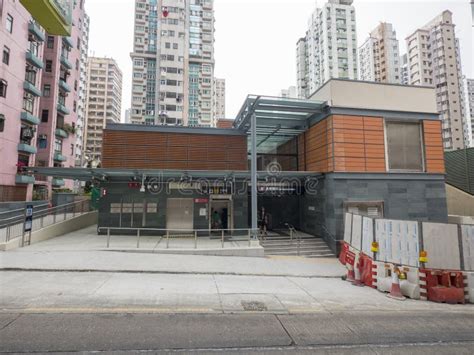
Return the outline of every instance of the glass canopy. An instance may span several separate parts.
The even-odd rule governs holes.
[[[254,113],[256,117],[257,149],[257,153],[270,153],[275,152],[278,147],[304,132],[309,128],[310,120],[323,112],[323,108],[327,106],[326,102],[263,96],[249,95],[245,101],[234,122],[234,127],[246,132],[249,138],[249,152],[251,145],[251,117]]]

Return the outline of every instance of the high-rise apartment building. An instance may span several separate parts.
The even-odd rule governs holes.
[[[298,95],[304,99],[314,92],[327,81],[332,78],[357,79],[358,74],[357,63],[357,42],[355,9],[352,5],[353,0],[329,0],[320,8],[316,8],[309,21],[309,27],[304,38],[300,39],[297,43],[297,75]]]
[[[359,76],[360,80],[387,83],[401,83],[400,61],[399,54],[399,44],[394,30],[392,24],[388,23],[380,23],[372,32],[371,30],[369,37],[359,49]]]
[[[221,119],[225,119],[226,114],[225,107],[226,92],[225,79],[214,78],[213,110],[213,121],[212,125],[214,128],[217,124],[217,120]]]
[[[87,55],[87,46],[83,43],[88,40],[88,20],[85,13],[84,0],[73,2],[71,35],[67,37],[52,36],[47,33],[44,49],[44,55],[45,67],[42,74],[42,98],[40,102],[40,110],[41,122],[38,129],[38,151],[36,155],[36,166],[65,167],[75,167],[78,158],[76,154],[77,144],[77,135],[81,136],[83,122],[80,122],[79,105],[84,99],[83,93],[84,85],[81,92],[81,59]],[[51,189],[60,188],[72,189],[76,187],[73,181],[53,178],[45,178],[41,180],[37,179],[35,186],[35,191],[44,198],[50,196]]]
[[[86,117],[86,106],[87,84],[87,69],[88,53],[89,31],[90,20],[88,15],[84,13],[84,17],[80,23],[82,27],[81,56],[80,61],[80,65],[79,94],[77,105],[76,137],[76,147],[75,151],[76,159],[76,166],[81,167],[84,165],[84,136]]]
[[[86,118],[84,141],[85,153],[89,161],[101,161],[102,139],[102,132],[107,123],[120,123],[121,119],[122,79],[122,72],[113,58],[105,58],[89,57],[87,65],[87,81]]]
[[[310,96],[308,84],[309,78],[308,60],[307,41],[307,37],[303,37],[298,40],[297,45],[296,51],[297,65],[297,92],[298,98],[304,99]]]
[[[467,103],[466,112],[468,132],[470,144],[471,147],[474,147],[474,79],[466,79],[466,83]]]
[[[0,149],[3,159],[0,165],[0,200],[50,199],[52,188],[74,188],[73,182],[60,179],[36,178],[22,172],[22,167],[34,165],[75,167],[76,161],[77,135],[81,133],[77,125],[79,115],[78,106],[81,101],[80,94],[80,60],[86,50],[83,42],[87,40],[88,22],[84,9],[84,0],[73,1],[72,18],[74,23],[70,37],[50,36],[33,21],[28,11],[17,1],[0,1],[0,16],[1,22],[0,39],[2,54],[2,62],[0,68]]]
[[[408,60],[408,56],[409,55],[405,54],[400,57],[400,68],[401,84],[405,85],[409,85],[410,83],[409,73]]]
[[[213,122],[212,112],[214,65],[214,21],[213,0],[135,0],[134,50],[131,54],[133,63],[131,123],[203,126],[211,126]]]
[[[452,13],[447,10],[406,38],[407,46],[410,81],[410,85],[419,85],[434,86],[436,90],[437,103],[442,123],[444,149],[449,150],[463,149],[466,145],[464,134],[464,127],[465,113],[463,88],[459,47],[459,42],[455,35],[455,26],[452,20]]]
[[[287,88],[289,89],[282,89],[280,92],[279,96],[283,98],[298,98],[298,94],[297,89],[295,86],[291,86]]]
[[[22,167],[34,165],[34,156],[37,151],[36,143],[38,126],[40,122],[40,112],[39,108],[41,94],[41,74],[44,69],[43,48],[45,37],[44,31],[33,21],[28,11],[17,1],[0,1],[0,49],[1,53],[0,74],[0,152],[2,159],[0,166],[0,201],[14,201],[31,200],[33,192],[34,177],[22,173]]]

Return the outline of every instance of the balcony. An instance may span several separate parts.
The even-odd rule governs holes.
[[[26,53],[26,58],[27,62],[39,69],[43,69],[44,65],[43,61],[40,59],[35,55],[31,52],[29,51],[27,52]]]
[[[59,85],[60,89],[67,93],[71,92],[71,88],[70,87],[64,80],[60,79],[59,81]]]
[[[56,137],[62,138],[64,139],[68,138],[68,133],[64,130],[60,128],[56,128],[55,133]]]
[[[74,45],[71,37],[62,37],[62,40],[65,45],[70,48],[72,48]]]
[[[21,112],[20,120],[24,122],[33,125],[39,125],[40,123],[40,119],[27,112]]]
[[[21,144],[18,144],[17,148],[19,152],[30,154],[36,154],[37,152],[37,148],[28,144],[24,143],[19,143]]]
[[[44,42],[45,38],[45,34],[41,31],[40,27],[35,23],[34,22],[30,22],[28,25],[28,27],[29,33],[33,34],[37,39],[38,41],[43,42]]]
[[[42,92],[31,83],[27,81],[25,81],[23,85],[24,90],[33,95],[33,96],[40,97],[42,96]]]
[[[63,179],[57,178],[53,178],[52,181],[52,186],[55,187],[61,187],[65,185],[65,183]]]
[[[17,174],[15,177],[15,183],[18,184],[34,184],[35,182],[35,177],[33,176],[27,175],[23,175]]]
[[[55,152],[54,155],[54,160],[58,162],[64,162],[68,159],[59,152]]]
[[[68,69],[71,70],[73,67],[71,63],[64,55],[61,55],[60,57],[60,61],[63,66]]]
[[[58,103],[57,106],[57,111],[62,114],[64,115],[68,115],[70,114],[70,110],[63,105],[64,104]]]

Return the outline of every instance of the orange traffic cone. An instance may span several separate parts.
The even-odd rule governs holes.
[[[352,281],[352,284],[356,286],[363,287],[364,285],[362,281],[361,282],[360,265],[360,257],[358,256],[355,263],[354,272],[354,281]]]
[[[386,296],[397,300],[405,300],[406,298],[401,292],[400,286],[399,275],[399,269],[395,266],[392,273],[392,283],[390,291],[390,293]]]

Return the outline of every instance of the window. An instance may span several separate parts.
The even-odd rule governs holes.
[[[46,60],[46,64],[45,69],[46,72],[52,72],[52,60]]]
[[[43,96],[46,97],[50,97],[51,89],[51,85],[47,84],[46,83],[43,87]]]
[[[386,131],[387,147],[389,170],[422,171],[423,169],[421,130],[419,123],[393,122],[386,122]]]
[[[42,110],[41,121],[41,122],[45,123],[48,122],[49,116],[49,110]]]
[[[4,131],[5,123],[5,116],[4,114],[0,114],[0,132],[3,132]]]
[[[38,139],[38,148],[41,149],[46,149],[47,147],[47,139],[46,135],[41,135]]]
[[[54,48],[54,36],[48,36],[47,41],[47,48],[52,49]]]
[[[54,145],[55,152],[60,153],[61,155],[62,151],[62,140],[57,138],[55,140],[55,147]]]
[[[0,97],[6,97],[8,84],[6,80],[0,79]]]
[[[10,33],[14,32],[13,31],[13,21],[14,21],[13,17],[9,14],[7,14],[6,25],[6,30]]]
[[[2,58],[2,62],[7,65],[9,65],[10,53],[10,49],[6,46],[4,46]]]
[[[28,113],[33,114],[34,110],[34,96],[31,94],[26,92],[24,93],[23,102],[23,109],[28,112]]]

